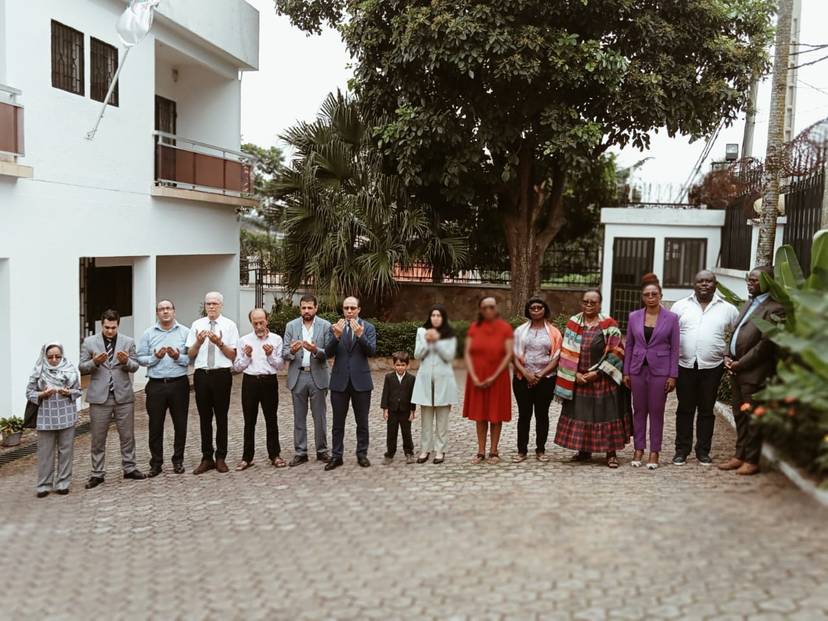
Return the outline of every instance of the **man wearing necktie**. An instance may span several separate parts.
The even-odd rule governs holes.
[[[137,469],[135,461],[134,416],[134,394],[131,374],[139,368],[134,340],[118,332],[120,316],[116,310],[106,310],[101,317],[101,333],[86,338],[82,344],[79,368],[82,375],[91,375],[91,381],[87,390],[86,399],[90,406],[90,427],[92,472],[85,489],[93,489],[104,482],[106,441],[110,422],[114,420],[119,433],[124,479],[145,479],[146,475]]]
[[[225,474],[229,470],[226,464],[228,428],[228,414],[232,384],[231,370],[237,353],[238,329],[235,323],[221,314],[223,307],[223,295],[218,292],[208,292],[205,297],[204,305],[206,316],[198,319],[193,323],[186,341],[189,359],[194,363],[194,390],[200,421],[202,460],[192,474],[199,475],[213,469]],[[216,422],[215,449],[213,443],[213,418]]]
[[[345,420],[350,403],[352,403],[357,427],[357,441],[356,454],[359,465],[363,467],[371,466],[367,455],[369,444],[369,415],[371,395],[373,385],[368,358],[376,353],[376,332],[373,325],[359,318],[360,307],[358,298],[351,296],[343,301],[343,318],[330,327],[331,337],[325,345],[325,352],[328,358],[335,357],[330,382],[331,404],[333,416],[332,433],[332,457],[325,470],[333,470],[343,464]]]
[[[773,323],[781,323],[784,319],[784,306],[772,299],[767,291],[762,290],[761,273],[772,275],[772,267],[759,267],[750,272],[747,279],[747,287],[750,298],[742,308],[725,357],[725,366],[732,376],[732,407],[737,429],[736,449],[734,457],[718,466],[722,470],[733,470],[740,475],[752,475],[758,473],[762,444],[762,436],[759,427],[751,421],[752,413],[748,410],[742,411],[745,403],[751,408],[755,405],[753,395],[763,388],[770,377],[774,375],[776,367],[775,344],[752,321],[757,318]]]

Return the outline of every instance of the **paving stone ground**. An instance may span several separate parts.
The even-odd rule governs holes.
[[[82,489],[89,470],[89,435],[76,439],[74,479],[70,495],[35,499],[35,458],[25,458],[0,469],[0,556],[5,587],[0,619],[652,619],[828,619],[828,544],[826,511],[774,472],[746,479],[691,462],[680,468],[665,464],[672,454],[666,447],[660,470],[630,469],[631,448],[621,453],[622,468],[613,472],[599,461],[585,465],[566,463],[571,452],[549,445],[552,462],[507,463],[514,450],[516,421],[505,425],[500,466],[469,464],[476,450],[473,425],[452,411],[448,456],[443,465],[381,465],[385,436],[376,391],[371,421],[371,469],[358,468],[354,456],[354,420],[347,423],[345,467],[326,473],[317,462],[278,471],[265,461],[263,420],[258,431],[257,466],[243,473],[190,475],[199,458],[198,418],[192,401],[184,476],[168,472],[147,482],[121,480],[116,431],[110,429],[106,483],[91,492]],[[280,429],[284,458],[292,458],[292,415],[284,378],[280,378]],[[229,465],[234,466],[241,453],[240,382],[236,382],[231,412]],[[713,458],[728,457],[735,436],[725,422],[718,420]],[[136,426],[140,467],[148,467],[146,416],[139,398]],[[673,444],[672,403],[665,432],[665,446]],[[171,427],[168,421],[166,452],[171,455]],[[553,433],[559,410],[553,405]]]

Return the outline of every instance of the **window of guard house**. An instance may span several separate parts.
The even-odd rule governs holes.
[[[703,238],[665,238],[664,279],[663,286],[668,287],[689,288],[693,287],[695,274],[705,268],[707,249],[707,240]]]
[[[84,36],[81,32],[53,20],[51,24],[51,49],[52,71],[52,86],[69,92],[81,95],[85,95],[84,66]]]
[[[118,67],[118,51],[116,47],[95,38],[91,38],[91,99],[98,101],[103,101]],[[108,103],[114,106],[119,106],[119,86],[117,82]]]

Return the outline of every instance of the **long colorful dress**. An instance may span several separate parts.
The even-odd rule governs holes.
[[[623,449],[631,437],[632,423],[625,397],[619,389],[622,380],[623,352],[620,332],[615,321],[611,317],[599,316],[599,324],[591,327],[584,325],[583,318],[580,313],[569,320],[565,333],[555,393],[558,400],[562,402],[562,410],[556,430],[555,443],[563,447],[585,452],[611,452]],[[586,373],[591,371],[599,371],[598,379],[588,384],[576,384],[575,373]]]
[[[505,343],[513,337],[513,330],[507,322],[501,319],[496,319],[491,321],[475,322],[469,327],[467,337],[470,341],[470,354],[475,372],[479,380],[484,380],[494,373],[506,353]],[[468,419],[496,423],[511,421],[511,386],[507,366],[487,389],[474,386],[470,374],[466,380],[463,416]]]

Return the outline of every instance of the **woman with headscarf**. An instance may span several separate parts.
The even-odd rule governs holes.
[[[583,293],[582,312],[571,317],[566,325],[559,362],[555,395],[563,405],[556,432],[555,443],[563,447],[578,450],[572,461],[589,461],[593,452],[605,452],[607,466],[614,469],[619,467],[616,451],[623,449],[632,434],[629,413],[619,392],[622,378],[624,352],[621,333],[615,320],[600,313],[601,292],[593,288]]]
[[[509,323],[500,318],[495,297],[487,296],[479,301],[478,319],[468,329],[465,345],[465,360],[468,372],[465,390],[463,416],[476,422],[478,451],[471,463],[479,464],[485,461],[490,464],[500,463],[498,448],[503,422],[511,421],[511,394],[508,367],[513,355],[513,330]],[[487,436],[490,435],[490,452],[487,460],[485,452]]]
[[[43,346],[30,376],[26,391],[27,399],[38,407],[36,428],[38,433],[37,445],[38,465],[37,498],[43,498],[53,490],[62,495],[68,494],[72,473],[74,434],[78,417],[77,400],[81,394],[78,371],[74,365],[65,358],[63,346],[57,342],[50,342]],[[57,469],[54,465],[57,457]]]
[[[533,297],[526,302],[524,314],[528,320],[514,331],[514,367],[513,390],[518,407],[517,442],[517,453],[511,460],[516,463],[523,462],[527,458],[531,419],[534,412],[536,428],[536,443],[535,456],[538,461],[545,462],[549,460],[545,453],[549,427],[549,409],[554,396],[555,380],[562,339],[561,333],[549,320],[551,313],[547,302],[539,297]]]
[[[452,405],[458,404],[458,393],[452,364],[456,354],[457,342],[453,329],[449,323],[446,309],[441,305],[435,305],[430,309],[428,320],[417,330],[414,356],[420,361],[413,390],[412,403],[420,405],[421,421],[421,452],[417,459],[417,463],[424,463],[429,459],[431,451],[435,452],[433,463],[438,464],[443,463],[447,441],[449,413]]]

